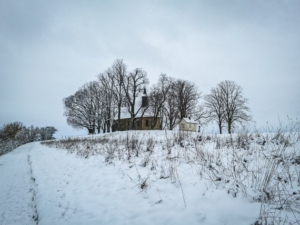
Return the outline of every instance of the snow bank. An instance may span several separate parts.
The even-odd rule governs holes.
[[[197,169],[187,164],[174,165],[174,181],[169,177],[165,179],[160,176],[159,168],[152,170],[148,167],[141,166],[143,156],[132,158],[130,164],[120,160],[107,161],[106,157],[99,154],[83,158],[61,149],[55,149],[42,146],[32,152],[34,176],[36,177],[37,188],[38,211],[40,219],[39,225],[53,223],[64,224],[173,224],[249,224],[254,222],[259,215],[260,203],[251,203],[247,197],[240,195],[234,197],[223,190],[212,189],[207,186],[208,184],[201,180]],[[161,148],[157,147],[153,149],[157,153],[156,157],[164,160],[168,155],[157,151]],[[145,185],[142,189],[143,182]]]

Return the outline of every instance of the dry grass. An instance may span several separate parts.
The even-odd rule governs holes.
[[[72,138],[61,140],[43,142],[46,146],[66,149],[70,152],[86,158],[94,154],[103,154],[106,163],[111,163],[115,160],[121,160],[128,163],[130,167],[145,167],[154,173],[158,173],[160,179],[168,179],[172,182],[181,185],[177,169],[183,164],[188,164],[197,170],[201,179],[205,180],[209,187],[222,189],[233,196],[242,195],[253,201],[261,203],[261,212],[254,224],[258,225],[277,224],[300,224],[299,218],[300,214],[300,143],[299,124],[293,124],[291,129],[286,132],[280,129],[268,134],[241,132],[235,135],[208,135],[185,132],[161,132],[160,137],[136,132],[128,132],[121,135],[112,135],[108,137],[86,138]],[[149,181],[148,176],[143,178],[139,175],[139,186],[143,190],[149,187]],[[182,190],[183,201],[185,201],[184,191]]]

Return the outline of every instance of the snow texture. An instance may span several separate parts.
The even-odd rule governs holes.
[[[253,224],[259,216],[261,203],[249,201],[249,197],[239,194],[235,196],[228,194],[223,188],[211,188],[210,182],[200,178],[198,168],[187,163],[175,164],[179,162],[174,160],[174,180],[170,172],[164,178],[162,168],[150,169],[146,166],[142,166],[141,157],[131,158],[129,163],[125,160],[109,159],[99,152],[94,152],[83,157],[77,154],[73,154],[65,149],[50,148],[37,142],[24,145],[5,155],[0,158],[0,224],[38,224],[42,225],[55,224],[120,224],[124,225],[145,224],[168,224],[173,225],[180,224],[204,224],[208,225],[231,224]],[[153,149],[152,157],[156,158],[162,164],[168,160],[168,166],[172,165],[172,159],[180,155],[169,155],[158,146],[164,133],[162,132],[140,133],[146,136],[157,136],[156,145]],[[113,138],[126,138],[125,133],[117,132]],[[83,143],[81,148],[90,149],[89,145]],[[90,138],[98,138],[102,135]],[[145,150],[144,156],[148,154]]]

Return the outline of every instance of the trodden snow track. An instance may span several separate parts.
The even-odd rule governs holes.
[[[37,214],[35,208],[34,183],[34,179],[32,179],[32,173],[30,162],[30,151],[35,143],[29,143],[31,144],[24,145],[5,155],[0,157],[0,221],[0,225],[21,224],[26,225],[33,224],[37,224]]]

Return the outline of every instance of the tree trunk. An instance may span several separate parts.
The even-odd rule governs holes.
[[[120,131],[120,123],[121,109],[121,103],[122,102],[118,103],[118,119],[117,126],[116,130],[119,131]]]
[[[222,133],[222,123],[219,123],[218,125],[219,127],[219,131],[221,135]]]
[[[170,130],[173,130],[173,122],[172,124],[173,120],[171,117],[169,120],[170,124],[170,128],[169,126]]]
[[[228,133],[231,134],[232,130],[232,122],[230,121],[228,121]]]
[[[154,122],[151,123],[151,130],[154,130],[154,128],[157,122],[157,118],[154,119]]]

